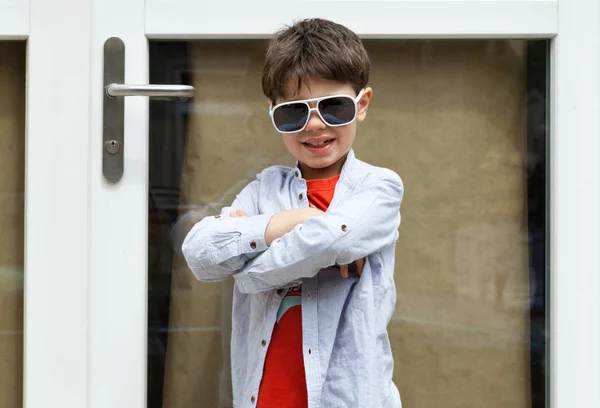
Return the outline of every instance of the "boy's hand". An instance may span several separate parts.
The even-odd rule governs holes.
[[[265,241],[268,247],[276,239],[280,238],[285,234],[294,229],[298,224],[302,224],[309,219],[321,215],[325,213],[317,208],[308,208],[300,208],[281,212],[274,215],[267,226],[265,233]]]
[[[230,214],[230,217],[235,218],[249,217],[248,216],[248,214],[242,209],[238,209],[234,211],[233,210]]]
[[[364,258],[360,258],[362,259],[359,259],[354,262],[356,265],[356,273],[357,273],[359,277],[363,274],[362,273],[364,266],[365,261]],[[349,275],[349,265],[340,265],[340,269],[341,275],[343,278],[347,278]]]

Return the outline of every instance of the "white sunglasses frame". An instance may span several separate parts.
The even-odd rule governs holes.
[[[358,113],[358,103],[363,97],[365,89],[362,89],[355,98],[347,94],[333,95],[329,95],[321,97],[294,101],[284,102],[274,106],[272,103],[269,107],[269,113],[273,125],[277,132],[284,134],[298,133],[304,130],[309,123],[312,112],[315,111],[324,124],[331,127],[336,127],[348,125],[355,121]],[[318,103],[323,100],[337,97],[343,97],[350,98],[354,103],[355,108],[354,117],[348,122],[343,124],[333,125],[329,124],[322,116],[318,109]],[[274,111],[278,108],[284,106],[299,103],[304,103],[309,109],[306,122],[301,129],[292,131],[283,131],[279,130],[274,121]],[[309,102],[316,102],[314,109],[309,104]]]

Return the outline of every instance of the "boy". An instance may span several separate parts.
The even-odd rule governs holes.
[[[273,166],[261,172],[220,215],[205,218],[194,226],[184,240],[182,251],[190,268],[200,281],[218,281],[232,275],[235,279],[231,352],[234,407],[278,408],[323,407],[397,408],[401,406],[399,393],[392,381],[393,361],[387,329],[395,304],[394,249],[398,234],[403,187],[400,177],[392,171],[367,164],[355,158],[352,147],[358,123],[365,120],[373,89],[367,87],[370,65],[368,55],[357,35],[345,27],[323,19],[307,19],[281,31],[270,41],[262,77],[263,90],[270,103],[269,113],[275,129],[282,134],[284,144],[297,161],[296,168]]]

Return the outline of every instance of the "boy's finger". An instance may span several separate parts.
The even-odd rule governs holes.
[[[237,212],[240,217],[248,217],[248,214],[242,209],[238,209]]]
[[[360,275],[361,277],[365,262],[364,258],[362,258],[355,261],[357,269],[357,273],[359,277]]]
[[[348,265],[340,265],[340,269],[341,275],[343,278],[347,278],[348,276]]]

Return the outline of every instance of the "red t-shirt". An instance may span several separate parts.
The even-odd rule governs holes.
[[[257,406],[259,408],[304,408],[308,407],[305,370],[304,369],[302,342],[302,330],[301,285],[289,289],[280,306],[266,357]],[[339,179],[339,175],[329,179],[307,180],[307,192],[309,203],[322,211],[326,211],[333,197],[336,184]]]

